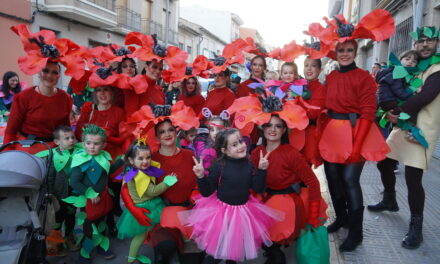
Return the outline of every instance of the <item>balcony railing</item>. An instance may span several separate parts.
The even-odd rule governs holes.
[[[411,49],[412,40],[408,33],[412,31],[413,23],[413,19],[414,18],[410,17],[396,26],[396,28],[395,32],[391,38],[390,41],[390,51],[397,55],[397,56],[402,52],[406,50]]]
[[[164,28],[162,24],[155,22],[149,19],[142,19],[142,33],[149,35],[151,35],[156,34],[158,39],[164,41],[164,37],[163,39],[164,33]]]
[[[116,8],[116,0],[76,0],[79,1],[85,1],[90,2],[106,9],[110,10],[114,12]]]
[[[120,6],[116,7],[118,27],[119,27],[127,29],[131,31],[141,31],[141,14],[138,13],[132,10],[122,6]]]
[[[117,25],[116,16],[116,10],[115,6],[116,0],[45,0],[43,5],[45,11],[55,13],[60,16],[65,17],[69,19],[75,20],[87,24],[100,27],[114,27]]]

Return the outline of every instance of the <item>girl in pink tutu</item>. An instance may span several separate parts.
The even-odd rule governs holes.
[[[193,228],[192,237],[201,249],[205,250],[208,255],[202,263],[218,263],[225,259],[229,263],[257,258],[259,250],[262,244],[271,245],[268,229],[275,221],[283,220],[283,214],[266,206],[250,195],[250,188],[257,193],[262,193],[265,187],[266,171],[269,165],[267,158],[268,154],[261,155],[257,170],[247,158],[247,147],[238,129],[227,129],[218,134],[215,143],[218,158],[212,165],[209,171],[209,175],[205,176],[202,157],[199,162],[194,158],[195,163],[193,170],[197,177],[197,183],[202,197],[196,201],[196,205],[192,210],[181,212],[179,216],[182,223]]]

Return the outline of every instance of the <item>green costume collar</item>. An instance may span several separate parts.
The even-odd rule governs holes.
[[[82,172],[86,173],[90,181],[94,184],[98,181],[101,176],[103,168],[109,175],[110,167],[110,161],[112,160],[111,156],[108,152],[104,151],[97,155],[93,156],[90,155],[84,150],[75,154],[72,159],[72,168],[80,166]]]
[[[54,149],[52,149],[53,157],[53,164],[56,171],[59,172],[66,168],[66,165],[68,165],[73,155],[83,150],[83,147],[81,143],[76,143],[73,149],[72,148],[72,152],[68,150],[61,151],[58,147]],[[43,158],[49,156],[49,150],[45,150],[35,154],[38,157]],[[69,168],[67,169],[70,169],[70,165]]]

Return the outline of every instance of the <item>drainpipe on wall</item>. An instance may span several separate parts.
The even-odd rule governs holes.
[[[169,28],[170,20],[169,22],[170,18],[170,0],[166,0],[166,23],[165,40],[165,45],[167,48],[169,41],[169,32],[170,26]]]
[[[423,14],[425,1],[423,0],[413,0],[413,30],[416,31],[416,29],[422,26],[423,26]]]

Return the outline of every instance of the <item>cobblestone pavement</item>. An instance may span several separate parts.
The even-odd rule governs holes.
[[[425,187],[426,198],[423,231],[424,241],[418,250],[408,250],[401,247],[400,243],[408,228],[409,214],[405,181],[402,166],[397,177],[397,195],[400,211],[393,213],[372,213],[365,209],[364,222],[364,240],[355,252],[340,254],[338,248],[347,234],[344,228],[337,233],[330,235],[331,263],[340,264],[344,263],[351,264],[384,264],[405,263],[430,264],[439,263],[440,253],[440,160],[433,159],[430,168],[424,176],[423,183]],[[361,184],[363,189],[365,205],[378,202],[381,196],[382,187],[379,175],[374,163],[369,163],[365,165],[361,180]],[[111,242],[111,247],[118,256],[112,260],[105,260],[98,256],[94,257],[94,264],[107,263],[126,263],[126,256],[128,252],[129,240],[120,241],[114,238]],[[63,258],[50,258],[50,264],[70,264],[77,263],[78,253],[72,253],[68,256]],[[295,263],[294,245],[284,249],[288,259],[289,264]],[[145,246],[141,249],[141,253],[152,258],[153,254],[151,249]],[[244,263],[251,264],[263,264],[265,259],[261,257]],[[323,195],[328,200],[328,194],[324,184],[322,189]],[[321,172],[317,172],[320,181],[324,178]],[[330,208],[329,213],[331,220],[334,215]]]

